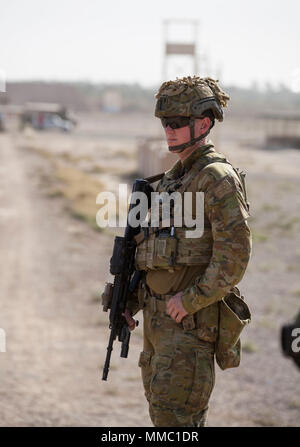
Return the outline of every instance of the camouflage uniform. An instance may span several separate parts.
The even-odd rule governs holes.
[[[144,316],[144,347],[139,360],[146,397],[149,403],[149,413],[154,426],[176,427],[183,426],[205,426],[209,399],[215,383],[214,360],[215,347],[218,335],[219,301],[242,279],[248,263],[251,250],[251,236],[246,220],[249,216],[246,202],[239,176],[223,155],[215,151],[213,145],[209,143],[196,149],[182,164],[180,160],[163,176],[156,189],[157,192],[189,191],[193,192],[193,216],[195,212],[195,192],[204,191],[204,232],[201,238],[196,239],[190,238],[180,244],[182,227],[175,229],[179,242],[174,271],[152,265],[143,266],[142,256],[149,257],[149,247],[153,247],[146,239],[138,246],[136,258],[137,268],[144,269],[145,274],[137,295],[133,295],[127,304],[134,315],[142,307]],[[189,316],[184,318],[181,324],[177,324],[166,312],[166,301],[180,291],[183,291],[182,303]],[[146,249],[143,253],[143,243]]]

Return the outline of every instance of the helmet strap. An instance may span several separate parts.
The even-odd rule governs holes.
[[[195,121],[194,117],[190,117],[189,127],[190,129],[190,135],[192,141],[194,139],[195,129]]]

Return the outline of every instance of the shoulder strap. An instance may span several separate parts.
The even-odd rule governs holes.
[[[177,189],[178,192],[183,192],[187,189],[198,174],[208,165],[218,162],[226,163],[230,164],[228,160],[223,156],[222,156],[217,155],[212,157],[210,156],[204,156],[198,159],[192,167],[189,172],[185,177]]]
[[[162,172],[162,173],[152,176],[145,178],[144,180],[148,181],[149,183],[153,183],[159,180],[161,180],[166,173],[166,172]],[[204,164],[203,168],[205,166],[205,162],[207,154],[215,154],[215,152],[211,150],[212,145],[208,145],[208,146],[205,150],[202,157],[201,158],[201,164],[202,164],[204,160]],[[175,165],[167,172],[167,173],[169,172],[173,169]],[[194,164],[196,165],[198,161]],[[197,169],[198,171],[199,173],[199,169]]]
[[[147,182],[152,183],[156,182],[156,181],[161,179],[165,174],[165,172],[162,172],[162,173],[152,176],[146,178],[143,180],[149,181]]]

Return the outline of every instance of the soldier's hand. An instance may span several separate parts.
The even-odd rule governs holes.
[[[182,304],[182,292],[177,293],[177,294],[170,298],[168,302],[166,307],[167,313],[172,319],[178,323],[181,323],[182,319],[188,314],[184,308]]]
[[[124,313],[122,314],[125,318],[131,332],[132,331],[135,329],[136,325],[136,321],[131,315],[130,309],[126,308]]]

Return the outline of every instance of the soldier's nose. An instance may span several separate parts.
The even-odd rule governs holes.
[[[166,131],[169,132],[174,133],[174,129],[172,127],[171,128],[169,124],[166,128]]]

